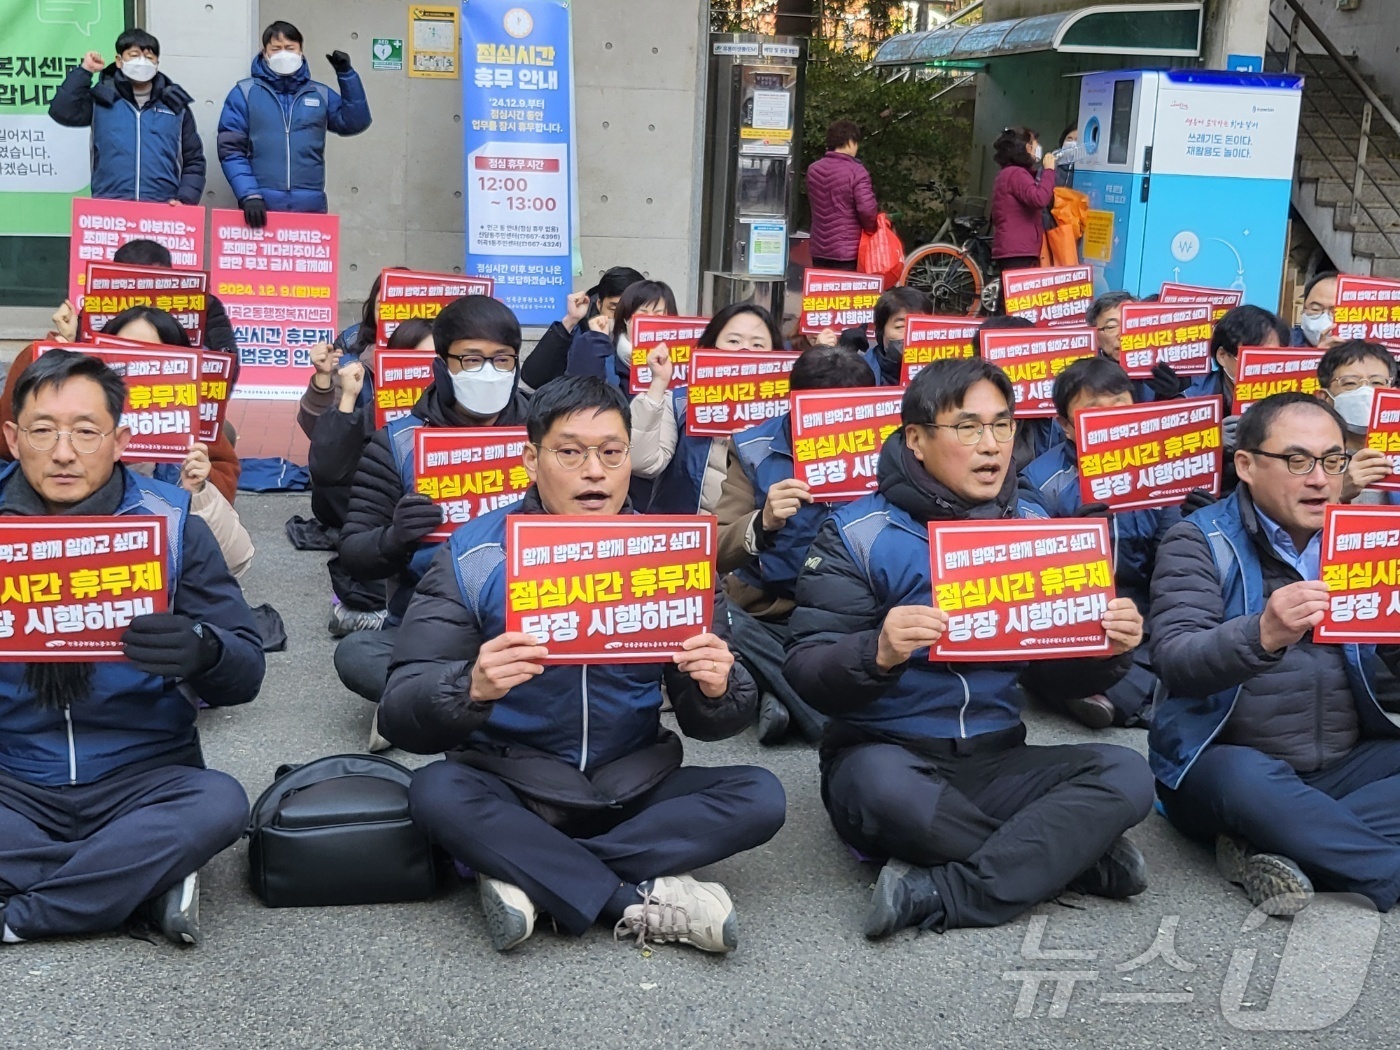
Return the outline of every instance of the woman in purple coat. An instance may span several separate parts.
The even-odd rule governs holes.
[[[1055,183],[1055,153],[1043,153],[1035,132],[1027,128],[1004,130],[994,143],[994,159],[1001,169],[994,182],[990,211],[993,228],[992,255],[1003,271],[1039,267],[1044,230],[1043,213],[1053,203]]]
[[[860,129],[850,120],[839,120],[831,123],[826,135],[826,154],[809,166],[806,175],[807,193],[811,211],[811,235],[809,245],[813,267],[856,271],[861,232],[874,233],[877,228],[878,207],[868,170],[856,158],[860,140]]]

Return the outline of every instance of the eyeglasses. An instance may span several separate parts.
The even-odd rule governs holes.
[[[955,424],[937,424],[933,423],[919,424],[924,427],[953,430],[962,444],[969,446],[979,444],[986,429],[990,428],[996,441],[1001,444],[1013,440],[1016,429],[1016,421],[1012,419],[998,419],[989,424],[968,420]]]
[[[1331,309],[1322,303],[1311,302],[1304,305],[1302,313],[1307,316],[1312,317],[1317,317]]]
[[[472,373],[481,371],[488,359],[496,371],[505,373],[514,371],[518,360],[517,356],[506,354],[496,355],[488,358],[481,355],[470,354],[464,355],[457,355],[447,354],[448,358],[457,362],[463,371]]]
[[[1362,386],[1383,387],[1388,387],[1391,382],[1390,376],[1373,375],[1365,377],[1342,377],[1334,380],[1332,386],[1343,392],[1352,391]]]
[[[57,447],[59,439],[66,436],[75,452],[82,455],[93,454],[99,449],[103,442],[113,431],[104,432],[92,427],[82,427],[69,431],[61,431],[51,426],[40,425],[29,428],[19,428],[34,451],[41,452],[50,452]]]
[[[1120,322],[1116,320],[1110,320],[1096,326],[1096,330],[1100,332],[1117,332],[1120,328]]]
[[[1350,452],[1330,453],[1320,456],[1299,453],[1287,454],[1272,453],[1259,449],[1245,449],[1250,453],[1284,462],[1291,474],[1303,476],[1311,474],[1320,461],[1324,474],[1337,475],[1345,473],[1352,456]]]
[[[540,445],[538,447],[553,453],[560,467],[567,471],[575,471],[581,468],[587,460],[590,453],[597,453],[599,460],[606,469],[617,469],[627,461],[630,451],[630,445],[620,442],[610,442],[600,446],[563,445],[557,448]]]

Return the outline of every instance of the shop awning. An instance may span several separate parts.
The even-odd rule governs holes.
[[[1201,2],[1170,3],[1116,4],[1095,5],[1070,11],[970,25],[947,25],[936,29],[892,37],[880,46],[873,62],[879,67],[952,64],[1043,51],[1116,55],[1148,55],[1196,58],[1200,53],[1203,14]]]

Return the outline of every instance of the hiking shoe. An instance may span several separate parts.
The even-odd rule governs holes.
[[[1314,891],[1310,880],[1294,861],[1280,855],[1257,852],[1242,838],[1221,834],[1216,841],[1216,856],[1218,871],[1230,882],[1242,886],[1252,904],[1271,916],[1292,916],[1303,910],[1312,900]]]
[[[194,872],[150,902],[150,912],[152,920],[169,940],[178,945],[194,945],[199,943],[201,936],[199,925],[199,881],[198,872]]]
[[[896,860],[890,860],[883,867],[876,882],[864,924],[864,933],[867,938],[878,939],[913,925],[943,933],[947,920],[946,909],[928,868],[918,867]]]
[[[509,951],[531,937],[537,913],[536,906],[519,886],[478,874],[478,884],[481,902],[488,931],[493,947],[498,951]]]
[[[1092,729],[1099,730],[1112,727],[1116,716],[1116,709],[1104,694],[1095,694],[1089,696],[1076,698],[1065,701],[1065,706],[1069,714],[1082,725]]]
[[[636,936],[637,944],[642,947],[648,942],[676,942],[689,945],[708,952],[723,953],[734,950],[737,944],[737,920],[733,901],[720,883],[699,881],[688,875],[660,877],[637,887],[643,903],[628,906],[614,929],[615,941],[624,934]]]
[[[778,744],[786,736],[790,722],[790,714],[786,706],[771,692],[763,692],[759,701],[757,719],[757,736],[760,743],[766,745]]]
[[[387,609],[368,611],[356,611],[348,609],[344,604],[336,603],[332,605],[328,630],[332,636],[340,638],[360,630],[379,630],[384,627],[388,613]]]
[[[1135,845],[1125,837],[1120,836],[1096,863],[1070,883],[1068,888],[1072,891],[1112,899],[1125,899],[1141,893],[1147,888],[1146,867],[1144,857]]]

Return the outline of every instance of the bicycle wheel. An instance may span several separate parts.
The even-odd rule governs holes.
[[[978,311],[983,284],[983,276],[977,264],[965,253],[953,245],[935,243],[918,248],[907,257],[900,283],[926,292],[933,300],[935,314],[951,316],[972,316]]]

